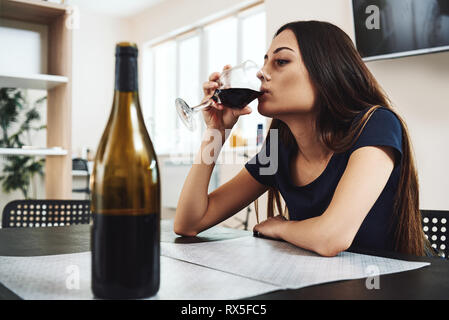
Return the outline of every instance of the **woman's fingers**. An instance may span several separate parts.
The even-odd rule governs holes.
[[[207,99],[211,99],[212,96],[215,91],[218,87],[218,85],[217,83],[212,81],[208,81],[203,83],[203,89],[205,97],[203,100],[203,102],[207,100]],[[210,106],[217,109],[218,110],[223,110],[223,106],[219,104],[218,104],[214,101],[213,101]]]
[[[218,85],[217,83],[212,81],[208,81],[203,83],[203,90],[205,98],[211,98],[213,94],[218,87]]]
[[[215,108],[219,110],[223,110],[224,106],[223,108],[223,105],[215,102],[213,104]]]
[[[252,111],[251,107],[247,106],[242,109],[243,114],[248,114],[252,112]]]
[[[203,85],[203,89],[204,91],[208,91],[215,90],[217,87],[218,89],[218,84],[216,82],[212,81],[207,81],[209,82],[204,82]]]
[[[216,80],[220,77],[220,73],[219,72],[215,72],[213,73],[209,76],[209,80],[211,81],[215,81]]]
[[[203,88],[204,90],[209,89],[207,90],[217,89],[219,85],[217,79],[218,81],[221,75],[219,72],[213,72],[209,77],[209,81],[204,83],[203,86]],[[223,71],[224,71],[231,68],[231,65],[228,64],[223,67]]]
[[[239,116],[249,114],[253,111],[252,110],[249,106],[247,106],[242,109],[232,109],[233,111],[234,116]]]
[[[203,91],[206,97],[207,96],[211,96],[214,91],[219,87],[218,82],[215,81],[218,80],[221,73],[215,72],[209,76],[209,81],[204,82],[203,85]]]
[[[213,72],[209,77],[209,81],[204,82],[203,85],[203,90],[205,97],[210,99],[215,91],[219,86],[219,79],[221,75],[221,73],[217,72]],[[223,110],[224,106],[215,102],[214,102],[210,105],[218,110]],[[246,114],[251,112],[251,109],[243,111],[245,108],[241,110],[238,110],[239,114],[238,115],[242,114]],[[223,66],[223,71],[227,70],[232,68],[230,64]]]

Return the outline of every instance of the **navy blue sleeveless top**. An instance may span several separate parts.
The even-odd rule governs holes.
[[[389,146],[395,150],[395,163],[394,168],[384,189],[362,223],[351,245],[351,249],[394,250],[394,234],[397,224],[397,220],[393,212],[394,199],[399,183],[402,154],[402,129],[399,119],[388,108],[382,107],[375,110],[363,129],[360,135],[348,151],[341,153],[334,153],[321,175],[312,182],[304,186],[296,186],[291,179],[290,162],[292,154],[292,149],[288,148],[279,140],[277,159],[278,163],[277,170],[271,174],[262,171],[270,165],[266,160],[269,156],[270,144],[269,138],[266,139],[260,152],[245,164],[246,170],[260,183],[278,189],[287,205],[290,220],[303,220],[321,215],[327,208],[330,203],[335,190],[346,168],[350,155],[359,148],[366,146]],[[359,120],[369,108],[367,108],[356,116],[353,123]]]

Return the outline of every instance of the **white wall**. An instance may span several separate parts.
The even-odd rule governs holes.
[[[439,53],[366,63],[368,67],[385,90],[395,105],[396,109],[403,117],[407,124],[414,149],[418,172],[420,187],[420,207],[424,209],[449,209],[449,168],[448,164],[449,154],[449,62],[449,51]]]
[[[219,17],[238,9],[250,5],[260,0],[222,0],[218,1],[202,0],[166,0],[156,5],[149,8],[129,19],[133,33],[136,37],[138,44],[142,45],[146,42],[163,37],[177,30],[194,26],[207,21],[211,21],[214,17]]]
[[[352,38],[354,34],[352,23],[351,6],[350,0],[265,0],[267,16],[267,43],[270,43],[277,29],[286,23],[298,20],[317,20],[330,22],[338,26]]]
[[[0,37],[3,48],[14,48],[14,54],[11,54],[11,50],[0,50],[0,70],[5,73],[21,73],[32,74],[47,73],[47,55],[48,33],[48,26],[44,25],[13,20],[4,19],[0,19]]]
[[[88,147],[95,151],[105,127],[111,109],[114,87],[115,65],[115,46],[117,42],[134,40],[128,21],[124,19],[91,13],[86,11],[80,11],[80,20],[79,29],[74,30],[73,79],[72,132],[72,147],[74,155],[80,155],[82,147]]]

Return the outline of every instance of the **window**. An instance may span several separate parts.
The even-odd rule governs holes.
[[[143,57],[144,74],[143,79],[144,84],[142,93],[143,111],[146,122],[158,154],[178,153],[196,153],[199,147],[204,126],[201,113],[196,115],[199,128],[194,132],[189,131],[178,118],[174,104],[176,97],[182,97],[190,106],[200,103],[202,96],[202,85],[207,79],[210,73],[221,70],[225,64],[236,65],[246,60],[250,59],[262,66],[266,47],[265,41],[266,35],[264,6],[260,5],[237,13],[224,19],[197,28],[190,32],[149,47],[144,50]],[[253,111],[251,115],[241,117],[235,127],[239,128],[250,145],[255,145],[257,133],[257,124],[266,122],[266,118],[257,113],[257,100],[250,105]]]
[[[200,75],[200,37],[198,31],[194,34],[178,40],[178,73],[177,80],[178,92],[177,96],[182,97],[191,106],[200,102],[202,90],[202,83]],[[177,128],[175,136],[176,140],[174,144],[177,153],[184,153],[199,149],[201,138],[201,128],[193,132],[187,129],[176,114]],[[174,111],[174,98],[171,105],[169,105]]]
[[[205,28],[207,48],[208,65],[207,70],[207,74],[217,71],[221,71],[226,64],[235,65],[237,64],[237,38],[238,40],[237,25],[238,22],[236,17],[231,17],[210,25]]]
[[[266,34],[265,11],[255,12],[257,13],[250,14],[243,12],[241,19],[241,43],[240,47],[241,53],[241,61],[252,60],[262,67],[263,63],[263,57],[266,52]],[[249,116],[239,118],[239,124],[244,137],[248,137],[249,143],[253,145],[256,144],[257,134],[257,126],[260,122],[265,126],[266,122],[266,118],[257,112],[257,101],[253,101],[250,105],[252,112]]]
[[[176,78],[176,72],[175,65],[173,62],[176,58],[176,45],[174,41],[171,41],[154,48],[154,60],[158,62],[154,64],[154,77],[153,81],[154,93],[154,104],[156,113],[153,116],[154,121],[152,121],[154,139],[158,150],[163,153],[169,151],[169,146],[173,145],[174,141],[173,142],[174,135],[172,134],[176,129],[176,118],[175,109],[167,102],[172,101],[176,98],[176,82],[172,81]]]

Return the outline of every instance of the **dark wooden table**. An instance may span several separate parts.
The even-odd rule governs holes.
[[[366,279],[349,280],[317,285],[295,290],[281,290],[249,298],[249,300],[272,299],[276,300],[303,299],[435,299],[449,299],[449,261],[439,258],[417,257],[394,253],[375,253],[379,256],[414,261],[422,261],[431,262],[430,266],[415,270],[380,276],[379,281],[380,289],[366,289]],[[66,227],[30,228],[0,229],[0,255],[7,256],[33,256],[84,252],[90,250],[90,225],[75,225]],[[178,237],[172,232],[172,221],[163,221],[161,231],[161,241],[166,242],[186,243],[223,240],[248,235],[248,231],[217,227],[212,228],[192,238]],[[19,297],[0,283],[0,299],[18,299]],[[375,254],[366,251],[360,253]]]

